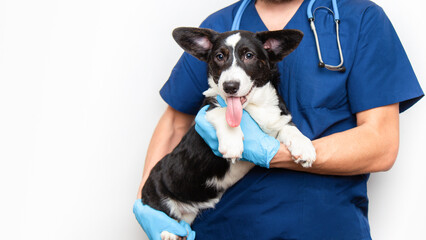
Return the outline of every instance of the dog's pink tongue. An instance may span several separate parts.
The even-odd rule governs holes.
[[[241,101],[239,97],[228,97],[227,100],[226,119],[227,122],[230,127],[236,127],[240,125],[241,120],[243,111]]]

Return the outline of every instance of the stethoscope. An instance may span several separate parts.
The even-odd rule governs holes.
[[[317,7],[313,12],[312,10],[313,6],[316,0],[310,0],[307,10],[307,15],[309,23],[314,35],[319,62],[318,66],[321,68],[325,68],[329,70],[334,71],[345,72],[346,68],[343,66],[344,60],[342,51],[341,46],[339,34],[339,26],[340,20],[338,8],[337,4],[337,0],[332,0],[333,10],[330,9],[324,6]],[[336,25],[336,37],[340,58],[340,63],[337,65],[333,65],[325,64],[322,58],[321,50],[319,41],[315,25],[315,12],[319,9],[325,9],[332,13],[334,17],[335,27]],[[240,6],[233,21],[231,30],[233,31],[239,29],[242,16],[246,8],[252,0],[241,0],[243,1]]]

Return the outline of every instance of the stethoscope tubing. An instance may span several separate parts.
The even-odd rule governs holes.
[[[340,17],[338,8],[337,4],[337,0],[331,0],[332,2],[334,16],[334,20],[340,20]],[[313,17],[313,13],[312,9],[314,4],[316,1],[317,0],[310,0],[310,1],[307,8],[307,13],[308,19],[314,18]]]
[[[243,0],[236,14],[236,15],[232,24],[231,31],[235,31],[240,29],[240,24],[242,17],[243,14],[245,10],[251,1],[252,0]]]

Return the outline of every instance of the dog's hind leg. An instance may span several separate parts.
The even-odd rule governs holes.
[[[163,231],[161,234],[161,240],[180,240],[183,238],[176,235],[166,231]]]
[[[181,237],[166,231],[163,231],[161,234],[161,240],[184,240],[187,238],[185,237]],[[181,217],[182,220],[189,224],[191,224],[194,220],[196,216],[196,214],[190,213],[183,213]],[[189,234],[188,232],[187,234]]]

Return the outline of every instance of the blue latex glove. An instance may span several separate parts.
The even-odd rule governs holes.
[[[133,207],[133,211],[137,220],[149,238],[151,240],[161,240],[161,232],[166,231],[182,237],[187,236],[187,240],[195,240],[195,231],[192,231],[189,224],[182,220],[179,224],[176,220],[171,218],[163,212],[154,209],[142,203],[141,199],[137,199]]]
[[[240,125],[244,136],[243,145],[244,143],[244,150],[242,154],[242,159],[263,167],[269,168],[269,163],[278,151],[281,143],[276,139],[264,133],[250,115],[243,109],[243,113]],[[196,124],[195,128],[198,133],[211,148],[215,155],[222,157],[222,155],[218,150],[218,141],[215,129],[205,118],[206,112],[209,106],[205,105],[198,113],[195,119]],[[225,101],[219,96],[217,96],[217,100],[222,107],[226,106]]]

